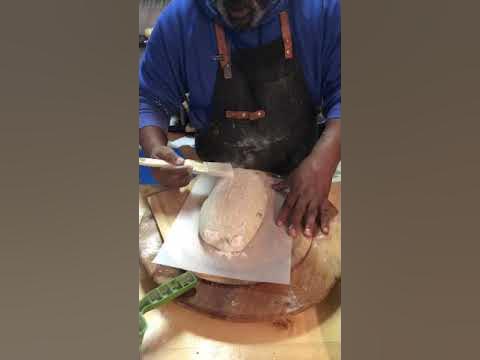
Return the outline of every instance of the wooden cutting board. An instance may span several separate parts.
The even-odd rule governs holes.
[[[340,277],[340,213],[332,225],[330,234],[327,238],[314,239],[304,259],[292,271],[291,286],[268,284],[240,285],[228,285],[201,280],[194,293],[177,300],[177,302],[187,307],[215,317],[236,321],[274,321],[300,312],[315,304],[322,302]],[[190,186],[181,190],[160,192],[150,196],[148,200],[153,213],[149,209],[145,209],[144,216],[140,224],[140,257],[143,265],[155,282],[159,283],[178,274],[180,270],[165,267],[151,263],[162,243],[162,236],[167,234],[189,192]],[[340,184],[336,183],[332,187],[329,199],[339,211],[340,209]]]
[[[229,282],[224,279],[213,278],[216,282],[201,279],[195,291],[177,300],[179,304],[214,317],[235,321],[278,321],[282,322],[287,316],[296,314],[325,300],[340,277],[341,271],[341,205],[341,183],[332,183],[329,200],[339,212],[333,223],[328,237],[314,240],[298,239],[293,242],[291,285],[259,284],[247,285],[243,282],[234,281],[227,284],[219,282]],[[190,191],[192,184],[185,188],[171,191],[164,191],[157,187],[141,187],[140,192],[148,200],[149,208],[144,201],[138,203],[143,207],[139,230],[139,239],[140,261],[146,271],[157,284],[178,275],[181,270],[166,267],[152,263],[162,243],[162,237],[166,236]],[[186,158],[198,160],[194,149],[187,146],[180,148]],[[335,297],[339,302],[340,296]]]

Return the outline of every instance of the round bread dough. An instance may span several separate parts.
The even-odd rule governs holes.
[[[257,171],[244,169],[234,169],[234,176],[230,178],[224,178],[220,179],[202,206],[199,221],[199,236],[206,243],[221,251],[228,252],[241,252],[254,237],[263,221],[272,190],[267,181],[265,174]]]

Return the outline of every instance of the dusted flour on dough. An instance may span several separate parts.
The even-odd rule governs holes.
[[[272,191],[263,173],[251,170],[241,169],[234,169],[234,178],[224,178],[219,181],[203,204],[201,209],[199,223],[199,235],[202,240],[217,249],[226,252],[241,252],[254,237],[263,221],[270,196]]]

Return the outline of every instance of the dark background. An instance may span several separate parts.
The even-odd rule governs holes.
[[[138,359],[137,307],[138,267],[137,189],[138,185],[137,136],[138,3],[131,1],[45,1],[29,3],[4,1],[0,4],[2,57],[0,69],[2,96],[0,111],[1,182],[0,271],[2,288],[0,298],[0,359]],[[342,299],[343,359],[472,359],[478,357],[477,338],[479,318],[478,259],[478,125],[480,112],[478,108],[480,50],[478,46],[478,5],[470,1],[412,1],[390,2],[369,0],[342,4],[343,148],[342,240],[343,260]]]

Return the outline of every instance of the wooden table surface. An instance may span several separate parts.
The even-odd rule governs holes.
[[[142,360],[149,360],[295,360],[339,360],[341,356],[341,328],[340,283],[338,283],[324,302],[313,307],[280,323],[237,323],[211,318],[205,315],[185,308],[175,303],[170,303],[145,314],[148,325],[142,348]],[[145,290],[155,286],[141,267],[140,271],[139,298],[143,297]],[[340,184],[335,187],[338,192],[338,200],[340,200]]]
[[[291,317],[283,323],[276,324],[266,323],[235,323],[211,318],[199,313],[186,309],[175,303],[170,303],[146,314],[148,329],[144,339],[142,359],[147,360],[209,360],[213,359],[220,360],[288,360],[340,360],[341,334],[340,286],[336,286],[326,301],[299,314]],[[140,297],[144,293],[140,287]]]

